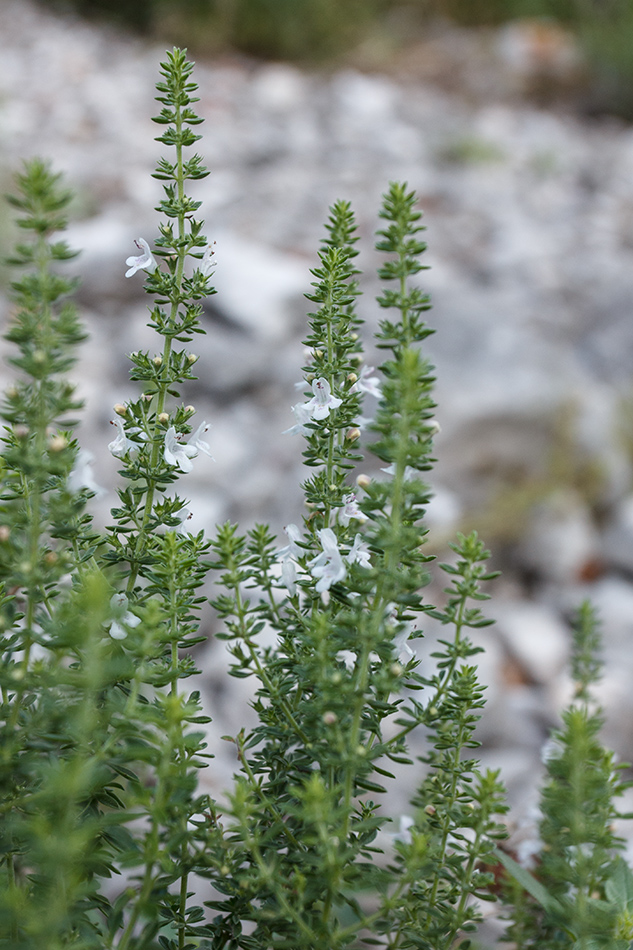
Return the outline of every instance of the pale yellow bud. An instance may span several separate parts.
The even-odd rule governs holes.
[[[191,405],[187,405],[184,409],[184,412],[190,415],[194,413],[195,411],[195,407]]]
[[[360,429],[356,428],[350,428],[346,433],[346,440],[351,442],[355,441],[359,438],[361,434]]]
[[[323,722],[327,725],[332,725],[336,722],[338,717],[335,712],[331,711],[326,711],[323,715]]]
[[[364,757],[367,755],[367,751],[366,747],[362,745],[358,745],[356,749],[356,754],[360,757]]]
[[[169,414],[166,412],[161,412],[158,416],[158,420],[161,424],[165,424],[170,421],[169,420]]]
[[[127,407],[120,403],[116,403],[113,408],[115,413],[120,416],[125,417],[127,414]]]
[[[162,366],[163,361],[162,356],[157,355],[159,356],[154,357],[153,360],[153,364],[158,368]]]
[[[357,374],[352,372],[348,374],[347,379],[351,384],[353,384],[357,382],[358,378]]]
[[[187,356],[187,360],[190,365],[194,364],[199,358],[198,354],[190,353]]]
[[[432,816],[436,814],[436,808],[432,804],[428,804],[430,805],[425,806],[424,810],[427,815]]]
[[[64,450],[68,446],[68,442],[65,436],[61,435],[55,435],[50,438],[48,444],[49,450],[52,452],[59,452]]]
[[[0,542],[7,542],[10,537],[10,530],[8,526],[2,525],[0,528]]]
[[[356,484],[361,488],[366,488],[371,484],[371,479],[368,475],[364,474],[359,474],[356,479]]]

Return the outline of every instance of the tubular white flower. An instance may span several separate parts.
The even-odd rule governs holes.
[[[87,450],[81,449],[77,454],[74,465],[68,476],[67,483],[68,490],[73,493],[86,489],[92,492],[98,497],[105,495],[106,491],[103,487],[97,484],[95,480],[92,465],[94,458],[93,454]]]
[[[375,367],[363,366],[360,372],[360,376],[350,389],[350,392],[355,393],[364,392],[377,398],[381,397],[380,381],[378,376],[372,376]]]
[[[404,472],[404,481],[410,481],[414,479],[421,478],[421,474],[414,467],[406,465]],[[382,468],[380,470],[390,475],[394,476],[396,472],[395,462],[390,465]]]
[[[306,425],[312,418],[312,413],[307,407],[308,404],[299,403],[291,408],[296,420],[296,424],[288,429],[284,430],[282,434],[289,434],[291,435],[300,434],[304,435],[310,432]]]
[[[411,631],[411,627],[409,623],[406,623],[404,627],[397,633],[393,640],[394,647],[399,659],[403,659],[403,653],[407,660],[412,658],[416,655],[408,642]]]
[[[277,558],[281,561],[281,572],[282,580],[288,591],[291,596],[295,595],[296,589],[297,566],[295,559],[303,553],[298,543],[301,539],[301,533],[298,527],[294,523],[290,523],[283,528],[289,540],[289,544],[279,549],[276,553]]]
[[[313,398],[303,405],[310,412],[310,416],[316,420],[321,420],[327,417],[332,409],[338,408],[341,404],[342,400],[332,394],[329,382],[324,378],[316,378],[312,383]]]
[[[123,458],[129,452],[136,450],[139,446],[127,437],[122,419],[118,417],[109,422],[117,428],[118,433],[114,440],[108,444],[108,449],[112,455],[118,458]]]
[[[283,560],[299,557],[302,553],[298,543],[301,539],[300,529],[292,522],[282,528],[289,539],[289,544],[280,549],[276,552],[276,556]]]
[[[344,506],[338,509],[338,519],[340,524],[347,526],[352,518],[363,523],[367,521],[367,517],[359,508],[357,503],[355,494],[352,492],[343,498]]]
[[[212,244],[208,245],[205,250],[198,268],[202,273],[204,277],[209,278],[213,275],[215,264],[213,257],[215,252],[214,249],[215,242]]]
[[[196,450],[196,453],[200,451],[204,453],[212,459],[213,459],[211,453],[209,444],[200,437],[210,429],[211,425],[205,421],[200,424],[197,429],[188,440],[188,447]]]
[[[309,562],[310,571],[313,577],[317,578],[316,591],[322,593],[329,590],[332,584],[344,579],[346,575],[346,569],[342,559],[335,534],[329,527],[318,531],[318,535],[324,551]]]
[[[178,467],[181,471],[186,473],[191,471],[193,467],[192,459],[197,456],[198,450],[195,446],[178,442],[175,427],[171,425],[165,435],[165,440],[164,457],[167,464]]]
[[[184,535],[191,533],[186,526],[187,521],[192,518],[192,512],[188,507],[184,507],[173,516],[178,519],[179,523],[175,530],[178,534]]]
[[[123,593],[117,593],[112,596],[110,603],[111,608],[118,613],[123,613],[119,620],[112,620],[108,627],[109,635],[114,639],[119,640],[126,639],[127,633],[123,625],[132,628],[137,626],[142,622],[139,618],[128,610],[128,597]]]
[[[367,544],[363,542],[361,534],[356,534],[353,545],[345,559],[349,564],[357,563],[362,567],[370,567],[370,552]]]
[[[129,268],[126,272],[125,277],[128,278],[134,275],[137,271],[142,269],[147,271],[148,273],[152,273],[157,269],[158,265],[150,250],[149,246],[143,238],[139,238],[134,241],[138,249],[142,251],[141,255],[135,257],[131,256],[126,259],[126,264]]]
[[[297,565],[293,559],[287,558],[282,561],[281,568],[281,575],[284,585],[287,589],[290,596],[295,596],[296,591]]]

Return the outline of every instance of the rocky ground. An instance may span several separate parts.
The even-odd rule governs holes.
[[[361,267],[375,267],[372,239],[381,194],[390,180],[405,179],[421,196],[429,246],[423,282],[435,301],[431,321],[438,329],[427,348],[438,372],[436,499],[429,510],[433,545],[441,552],[454,530],[478,524],[505,573],[494,586],[489,611],[498,623],[483,634],[482,678],[490,685],[481,731],[485,764],[502,766],[518,821],[530,814],[543,742],[568,694],[569,615],[584,596],[592,597],[603,621],[606,669],[601,691],[608,718],[605,737],[625,760],[633,759],[633,650],[633,387],[633,129],[621,123],[535,107],[517,95],[527,67],[509,33],[486,39],[497,70],[484,88],[437,82],[412,51],[408,71],[387,76],[350,69],[323,75],[288,66],[235,60],[197,64],[205,136],[200,148],[212,175],[197,186],[210,238],[217,240],[217,295],[207,315],[208,337],[199,343],[201,379],[187,396],[213,425],[210,436],[215,463],[204,459],[186,479],[197,529],[225,519],[269,519],[275,528],[300,517],[300,440],[280,434],[289,426],[302,353],[309,271],[329,205],[340,196],[353,200],[363,244]],[[48,156],[78,193],[70,241],[82,249],[80,302],[91,334],[77,378],[89,410],[82,440],[97,456],[99,480],[112,489],[116,466],[106,449],[113,406],[130,394],[125,352],[151,345],[140,279],[124,280],[124,261],[135,237],[155,238],[160,184],[149,176],[159,153],[150,119],[160,48],[79,21],[57,18],[26,0],[0,2],[0,176],[6,189],[22,157]],[[239,728],[247,702],[243,681],[226,681],[219,647],[212,645],[203,659],[208,701],[219,735]],[[368,334],[376,323],[375,280],[365,279]],[[222,787],[234,765],[224,751],[211,781]],[[462,33],[443,39],[445,53],[462,62]],[[12,228],[2,219],[0,242],[8,244]],[[435,631],[417,645],[423,657]],[[394,812],[407,807],[394,791]],[[436,581],[428,598],[441,595]],[[101,517],[115,496],[103,500]]]

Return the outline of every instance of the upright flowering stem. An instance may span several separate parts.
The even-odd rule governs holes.
[[[181,529],[188,512],[185,500],[165,493],[181,474],[188,472],[200,451],[210,454],[201,432],[208,427],[203,422],[191,436],[192,407],[169,404],[168,396],[179,396],[178,387],[191,378],[196,356],[175,347],[175,341],[187,343],[200,331],[201,300],[214,292],[210,279],[210,248],[202,232],[203,222],[193,217],[200,204],[186,194],[185,181],[203,178],[207,173],[198,154],[185,159],[185,150],[201,138],[191,130],[203,120],[193,110],[195,85],[191,80],[193,64],[176,48],[161,65],[162,81],[157,84],[161,113],[153,120],[166,128],[157,140],[175,149],[175,160],[159,159],[154,176],[164,182],[165,196],[157,208],[164,216],[153,253],[144,239],[137,242],[144,252],[140,259],[128,259],[130,278],[139,269],[147,272],[146,291],[155,297],[149,325],[164,338],[161,354],[133,353],[131,378],[144,384],[141,397],[118,409],[120,431],[115,451],[123,463],[124,486],[119,489],[120,507],[114,510],[116,523],[110,528],[111,547],[107,558],[127,573],[127,594],[133,607],[154,613],[162,682],[157,698],[157,728],[164,742],[155,749],[153,762],[155,783],[150,800],[143,796],[139,807],[147,811],[148,822],[140,850],[143,870],[138,879],[140,889],[118,950],[128,950],[145,916],[151,921],[156,896],[165,888],[164,854],[179,868],[169,884],[179,881],[177,898],[170,903],[169,918],[175,927],[178,950],[184,948],[191,930],[187,908],[189,876],[193,858],[192,817],[200,806],[194,794],[196,761],[191,750],[203,748],[202,739],[192,744],[185,731],[191,718],[201,722],[197,695],[179,691],[181,679],[196,671],[183,649],[203,639],[196,635],[200,598],[195,597],[207,571],[204,555],[209,546],[201,534],[195,536]],[[187,259],[194,265],[189,273]]]

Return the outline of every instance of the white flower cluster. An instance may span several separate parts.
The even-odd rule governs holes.
[[[353,545],[346,554],[342,554],[334,531],[330,528],[324,528],[317,532],[322,548],[320,553],[306,563],[313,578],[317,579],[316,592],[323,594],[330,589],[331,585],[344,579],[347,572],[346,564],[358,563],[362,567],[370,567],[370,552],[360,534],[356,535]],[[302,553],[300,529],[294,524],[288,524],[284,530],[289,539],[289,544],[279,550],[276,555],[281,562],[282,579],[291,596],[295,595],[298,563],[296,562]]]

